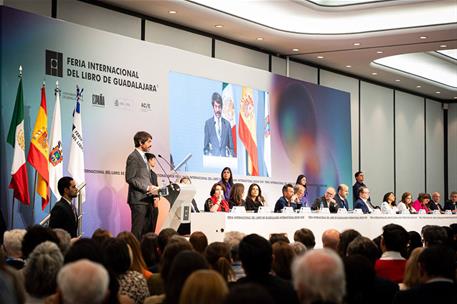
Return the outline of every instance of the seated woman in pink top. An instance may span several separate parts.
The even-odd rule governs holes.
[[[430,195],[426,193],[420,193],[417,200],[413,202],[412,207],[418,212],[422,209],[426,211],[426,213],[429,213],[430,211],[428,207],[428,204],[430,200]]]

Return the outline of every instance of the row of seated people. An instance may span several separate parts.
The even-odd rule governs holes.
[[[424,193],[420,193],[415,201],[412,200],[412,194],[408,192],[403,193],[401,201],[395,202],[396,198],[393,192],[386,193],[383,198],[383,202],[380,206],[376,206],[371,203],[369,188],[361,186],[358,190],[358,197],[354,203],[354,209],[359,209],[364,213],[371,213],[378,209],[384,214],[426,213],[437,212],[444,213],[447,209],[454,214],[457,210],[457,192],[453,191],[450,195],[450,200],[446,202],[444,206],[431,200],[430,194]],[[285,207],[289,207],[296,211],[302,207],[308,207],[312,210],[325,209],[329,209],[330,213],[337,213],[339,209],[343,208],[349,211],[349,204],[347,199],[349,191],[348,185],[340,184],[337,189],[330,187],[327,188],[323,196],[317,198],[310,203],[308,201],[303,201],[307,189],[301,184],[297,183],[296,185],[288,184],[284,185],[282,189],[282,195],[277,201],[274,207],[274,212],[282,212]],[[218,182],[213,185],[210,192],[210,197],[206,201],[204,207],[205,212],[227,212],[235,206],[244,206],[247,211],[252,211],[257,212],[259,208],[265,206],[265,200],[262,194],[260,186],[254,183],[249,186],[246,197],[244,194],[244,185],[240,183],[235,183],[231,185],[229,195],[225,195],[227,191],[224,183]]]
[[[237,231],[226,232],[223,242],[209,243],[204,232],[195,232],[187,239],[168,228],[161,230],[159,234],[147,233],[139,241],[131,232],[121,232],[115,237],[107,230],[97,229],[90,238],[71,238],[66,231],[36,225],[25,229],[16,229],[5,232],[0,253],[0,303],[98,304],[107,303],[143,304],[165,303],[169,304],[252,303],[272,304],[277,303],[332,303],[336,304],[387,303],[457,303],[456,270],[457,236],[457,223],[448,227],[424,226],[420,234],[415,231],[407,232],[401,225],[389,224],[380,229],[381,235],[372,241],[353,229],[342,231],[330,229],[322,234],[323,249],[315,248],[315,236],[311,230],[303,228],[296,231],[291,242],[285,233],[270,234],[269,240],[257,234],[245,235]]]

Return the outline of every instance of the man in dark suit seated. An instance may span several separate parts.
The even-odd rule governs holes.
[[[295,203],[294,196],[294,188],[292,184],[287,184],[283,186],[282,191],[283,196],[279,198],[275,205],[274,212],[278,213],[281,212],[284,207],[291,207],[295,210],[297,208],[297,204]]]
[[[347,211],[349,208],[347,197],[349,192],[347,191],[349,190],[348,186],[344,184],[340,184],[337,189],[337,193],[334,198],[338,206],[338,208],[345,208]]]
[[[454,281],[456,268],[454,252],[449,248],[442,246],[433,246],[435,247],[425,248],[418,258],[419,267],[421,280],[423,284],[408,290],[400,291],[397,295],[394,301],[395,304],[410,304],[451,303],[457,303],[457,287]]]
[[[441,206],[440,202],[440,198],[441,196],[439,192],[433,192],[431,196],[431,200],[429,203],[428,207],[431,211],[438,210],[441,212],[444,212],[444,208]]]
[[[55,205],[52,209],[50,215],[49,227],[54,229],[55,228],[60,228],[66,230],[70,235],[73,238],[77,237],[78,217],[75,206],[71,203],[73,198],[77,197],[78,191],[75,180],[71,177],[66,176],[61,178],[58,182],[58,189],[59,193],[62,197]]]
[[[450,200],[445,203],[444,210],[450,210],[454,212],[456,212],[457,210],[457,191],[452,191],[450,195]]]
[[[221,95],[215,91],[212,95],[212,105],[214,113],[214,116],[210,118],[205,122],[204,133],[204,155],[228,157],[234,156],[234,145],[232,135],[232,130],[230,124],[230,122],[222,117],[222,112],[223,104]]]
[[[364,214],[371,213],[372,211],[369,205],[368,206],[368,201],[370,194],[370,192],[368,188],[366,187],[360,187],[358,197],[354,204],[354,209],[361,209]]]
[[[316,198],[311,208],[313,210],[317,210],[323,208],[329,208],[330,212],[332,213],[336,213],[338,209],[338,206],[334,198],[334,197],[336,193],[335,189],[332,187],[327,187],[326,191],[322,197]]]

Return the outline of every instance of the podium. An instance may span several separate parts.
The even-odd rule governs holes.
[[[170,209],[168,214],[165,220],[162,225],[161,229],[167,228],[171,228],[177,230],[181,223],[190,223],[191,202],[194,197],[196,192],[195,187],[191,184],[176,184],[174,183],[167,186],[168,193],[167,198],[170,204]]]

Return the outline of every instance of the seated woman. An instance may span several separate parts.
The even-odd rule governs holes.
[[[398,210],[395,203],[395,196],[393,192],[389,192],[385,194],[383,198],[383,202],[381,205],[381,212],[384,214],[396,214]]]
[[[427,193],[421,193],[418,195],[418,199],[412,204],[412,207],[417,211],[415,212],[419,212],[419,210],[425,210],[426,213],[429,213],[430,211],[428,207],[428,204],[430,200],[430,195]]]
[[[255,183],[254,183],[249,186],[248,191],[245,202],[245,207],[247,211],[251,210],[258,213],[258,209],[260,206],[264,206],[265,202],[265,200],[261,193],[261,189],[259,185]]]
[[[412,195],[410,192],[406,192],[402,194],[402,196],[401,200],[398,204],[397,208],[399,213],[416,213],[416,211],[413,207],[412,209]]]
[[[228,202],[225,200],[224,195],[225,186],[219,183],[215,183],[212,187],[210,194],[211,197],[206,200],[205,205],[205,212],[228,212],[230,208]]]
[[[244,185],[240,183],[235,183],[231,189],[229,197],[229,207],[232,208],[235,206],[244,206],[245,204],[245,202],[243,198],[244,194]]]
[[[222,184],[225,188],[225,192],[224,196],[227,201],[229,200],[229,196],[232,188],[234,184],[233,181],[233,175],[231,170],[229,167],[225,167],[222,171],[221,174],[221,178],[218,183]]]

